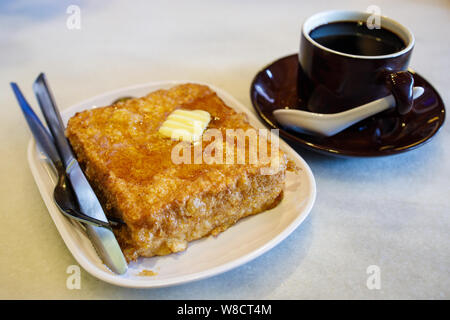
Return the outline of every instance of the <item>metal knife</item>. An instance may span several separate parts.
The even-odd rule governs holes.
[[[41,73],[33,84],[33,88],[42,112],[52,135],[57,150],[62,160],[66,173],[78,202],[80,208],[83,213],[91,217],[101,221],[108,222],[102,207],[98,199],[80,167],[65,136],[63,123],[55,102],[48,85],[45,75]],[[123,254],[113,232],[110,228],[95,226],[86,223],[86,230],[98,254],[105,264],[115,273],[122,274],[127,271],[127,264]]]

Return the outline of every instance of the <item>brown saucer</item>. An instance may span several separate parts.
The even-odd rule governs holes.
[[[430,139],[441,127],[445,118],[445,108],[442,100],[437,91],[422,77],[412,71],[415,85],[425,88],[424,94],[415,101],[411,112],[403,116],[398,115],[394,110],[386,111],[373,116],[354,125],[332,137],[326,137],[312,136],[295,132],[279,126],[272,114],[273,110],[284,108],[307,110],[297,92],[297,77],[299,65],[297,53],[279,59],[261,70],[255,77],[251,86],[250,93],[253,106],[259,115],[270,128],[280,129],[280,137],[296,142],[308,149],[322,153],[334,155],[360,157],[371,157],[392,155],[411,150],[420,146]]]

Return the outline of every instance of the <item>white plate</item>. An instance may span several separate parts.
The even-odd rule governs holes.
[[[201,279],[222,273],[245,263],[268,251],[283,240],[302,223],[309,213],[315,200],[316,192],[315,180],[310,169],[306,163],[296,152],[280,139],[280,147],[294,161],[301,170],[297,173],[288,172],[284,196],[281,203],[273,209],[241,220],[235,225],[216,237],[212,236],[195,241],[190,242],[186,251],[161,257],[141,258],[136,262],[130,263],[127,273],[123,275],[114,274],[100,260],[81,226],[62,215],[54,204],[52,196],[55,181],[48,162],[36,147],[33,138],[28,145],[28,159],[31,170],[43,199],[56,226],[69,250],[81,266],[92,275],[109,283],[125,287],[144,288],[168,286]],[[139,97],[158,89],[166,89],[186,81],[170,81],[145,84],[116,90],[90,99],[64,110],[62,116],[64,123],[77,112],[96,106],[108,105],[118,97],[129,96]],[[244,112],[248,115],[250,123],[256,128],[265,128],[263,124],[245,107],[230,95],[219,88],[206,84],[220,96],[226,104],[239,112]],[[139,276],[141,270],[152,270],[157,274],[153,276]]]

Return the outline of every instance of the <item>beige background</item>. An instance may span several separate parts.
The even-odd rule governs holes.
[[[306,222],[280,245],[248,264],[213,278],[170,288],[138,290],[115,287],[94,278],[82,270],[81,290],[66,289],[66,267],[77,263],[64,245],[42,201],[26,161],[26,149],[30,134],[9,87],[9,81],[17,81],[30,101],[36,106],[30,86],[39,72],[46,72],[61,109],[105,91],[143,82],[175,79],[204,81],[225,89],[250,108],[249,87],[254,74],[270,61],[297,51],[301,24],[310,14],[329,9],[347,9],[364,10],[370,5],[378,5],[383,13],[412,28],[417,40],[411,65],[439,90],[445,102],[449,104],[450,70],[450,1],[442,1],[194,1],[74,1],[1,1],[0,6],[0,159],[0,298],[86,299],[111,298],[181,299],[200,298],[262,298],[273,299],[328,298],[450,298],[450,203],[450,132],[447,124],[432,141],[419,149],[402,155],[380,159],[336,159],[298,150],[310,165],[317,179],[318,195],[316,204]],[[81,7],[81,30],[68,30],[66,9],[71,3]],[[381,290],[368,290],[366,268],[375,263],[381,270]]]

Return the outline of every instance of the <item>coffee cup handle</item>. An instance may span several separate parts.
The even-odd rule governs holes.
[[[412,109],[413,103],[413,95],[414,79],[411,73],[407,71],[401,71],[388,74],[386,81],[388,86],[392,93],[396,101],[396,108],[397,112],[401,115],[405,115]]]

